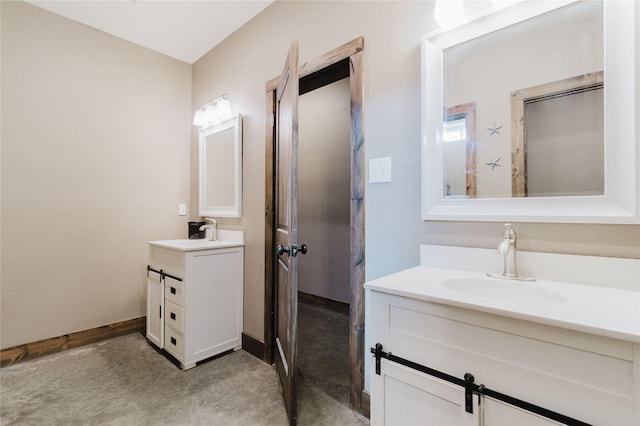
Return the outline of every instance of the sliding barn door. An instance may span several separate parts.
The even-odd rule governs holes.
[[[297,199],[298,137],[298,99],[299,93],[298,60],[298,42],[294,39],[287,57],[276,94],[276,106],[275,203],[275,273],[276,293],[275,362],[282,388],[290,424],[295,426],[297,418],[296,374],[297,364],[296,358],[297,354],[296,342],[297,330]]]

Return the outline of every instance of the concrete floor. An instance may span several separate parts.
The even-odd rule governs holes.
[[[350,388],[349,373],[349,316],[306,304],[300,303],[298,315],[298,416],[300,425],[369,425],[369,420],[348,409]]]
[[[187,371],[180,370],[150,346],[142,335],[136,333],[0,369],[0,425],[279,425],[288,425],[276,373],[272,367],[241,350],[210,361]],[[319,362],[321,352],[312,349],[302,333],[300,338],[299,425],[367,425],[369,420],[348,409],[348,364],[346,383],[337,384],[343,375],[334,351],[324,357],[330,364],[322,366]],[[335,342],[324,346],[344,348],[348,357],[348,348],[329,337],[344,321],[331,312],[301,304],[299,320],[317,341],[322,341],[321,334]],[[328,379],[323,385],[322,376]]]

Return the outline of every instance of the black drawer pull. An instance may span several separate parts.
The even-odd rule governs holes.
[[[171,319],[174,320],[176,319],[176,314],[172,312],[170,314]]]
[[[177,340],[173,337],[170,338],[172,344],[175,345],[177,344]]]
[[[176,294],[176,289],[175,287],[171,287],[170,290],[171,294],[175,294],[174,295]]]

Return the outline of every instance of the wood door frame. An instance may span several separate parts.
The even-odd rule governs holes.
[[[350,281],[351,293],[349,342],[350,340],[350,405],[352,409],[368,413],[368,399],[363,400],[364,378],[364,325],[365,231],[365,212],[364,208],[365,176],[365,144],[363,128],[364,82],[364,38],[361,36],[304,64],[299,67],[299,80],[313,75],[322,76],[324,72],[343,61],[348,61],[350,82],[350,106],[351,128],[350,132],[351,168],[350,213]],[[266,82],[265,160],[265,272],[264,349],[264,360],[271,364],[274,358],[274,315],[275,311],[274,270],[274,217],[275,195],[274,191],[275,141],[275,123],[276,91],[281,77],[276,77]]]

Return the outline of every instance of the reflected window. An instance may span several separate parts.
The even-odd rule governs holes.
[[[462,142],[466,142],[467,135],[466,128],[466,119],[463,117],[450,120],[445,122],[443,128],[443,143]]]
[[[444,180],[443,194],[445,198],[473,198],[477,197],[476,168],[476,106],[475,102],[464,104],[446,108],[443,122],[442,147]]]

